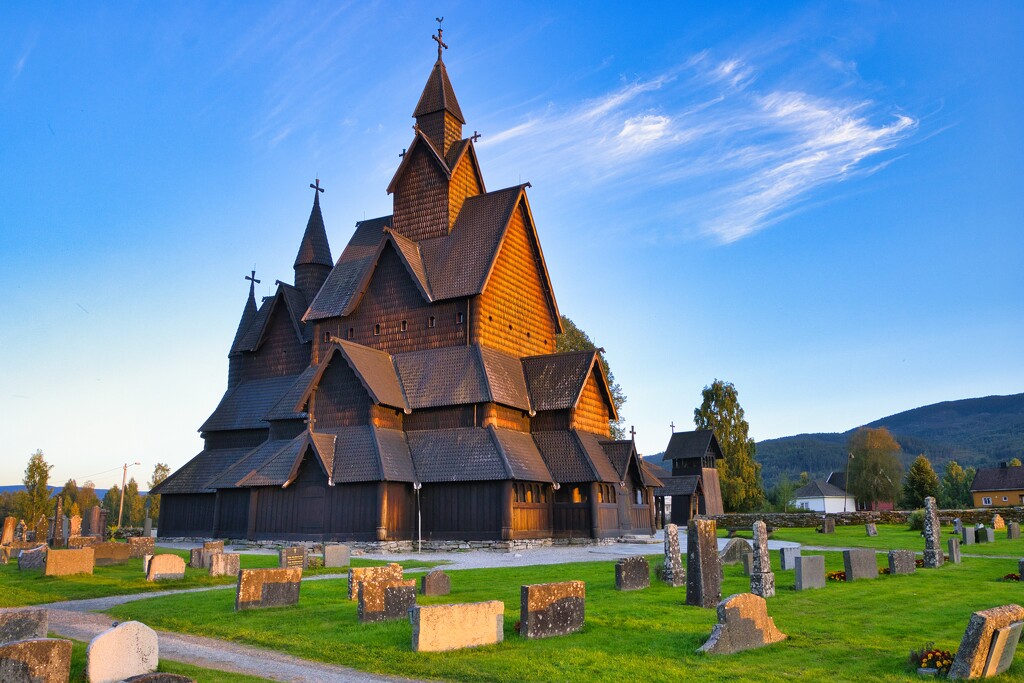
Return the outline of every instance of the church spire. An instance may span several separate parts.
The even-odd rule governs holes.
[[[302,291],[308,304],[316,295],[333,266],[333,262],[319,203],[319,195],[325,191],[319,184],[319,178],[314,184],[310,184],[310,188],[314,190],[314,201],[304,234],[294,263],[295,277],[295,286]]]
[[[449,47],[443,40],[442,17],[436,19],[439,25],[437,34],[431,37],[437,43],[438,55],[413,114],[419,129],[429,137],[442,154],[446,154],[452,143],[461,139],[465,120],[451,84],[443,59],[443,51]]]
[[[239,347],[242,340],[251,325],[257,314],[257,308],[255,300],[255,294],[254,285],[262,281],[255,278],[255,270],[252,270],[251,275],[244,278],[250,282],[249,295],[241,316],[231,348],[230,354],[234,354],[239,351]]]

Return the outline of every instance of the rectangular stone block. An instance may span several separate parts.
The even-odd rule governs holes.
[[[96,566],[106,566],[127,563],[130,557],[130,547],[127,543],[109,542],[95,543],[91,547],[94,552]]]
[[[279,550],[279,566],[282,568],[299,568],[304,569],[308,568],[308,554],[305,546],[292,546],[294,547],[283,548]]]
[[[581,629],[585,620],[585,585],[583,581],[570,581],[566,582],[526,585],[521,586],[520,636],[535,639],[569,634]]]
[[[337,568],[350,566],[350,550],[349,546],[341,544],[329,544],[324,546],[324,566],[328,568]]]
[[[821,530],[821,533],[826,534],[830,534],[835,533],[835,522],[834,518],[828,517],[823,519]]]
[[[984,534],[985,538],[984,542],[991,543],[995,543],[995,530],[991,528],[987,528],[982,530]]]
[[[1015,624],[1024,621],[1024,608],[1015,604],[1011,604],[976,612],[972,614],[949,672],[949,679],[966,679],[982,677],[990,660],[992,646],[996,640],[997,631]],[[1009,642],[1009,638],[1004,636],[1002,647],[1004,651]]]
[[[151,537],[133,537],[128,539],[129,557],[133,559],[141,558],[148,554],[154,554],[155,546],[155,540]]]
[[[202,548],[204,552],[211,554],[224,552],[224,540],[217,540],[215,541],[210,541],[204,542]]]
[[[868,549],[851,549],[843,551],[844,563],[847,582],[865,579],[875,579],[878,575],[878,570],[875,550]]]
[[[976,540],[976,532],[974,528],[970,527],[966,527],[962,529],[961,534],[962,538],[961,538],[963,545],[968,545],[975,544]]]
[[[147,564],[147,581],[172,580],[185,578],[185,563],[183,559],[176,554],[164,553],[152,555]]]
[[[429,572],[421,577],[421,594],[428,596],[438,596],[450,594],[451,588],[451,581],[449,575],[442,570],[436,569]]]
[[[40,638],[46,638],[48,631],[48,611],[44,609],[13,610],[6,609],[0,611],[0,645],[16,641]]]
[[[67,540],[67,545],[69,549],[75,549],[85,547],[91,547],[100,542],[96,537],[88,536],[70,535]]]
[[[359,584],[358,595],[358,606],[357,611],[360,622],[367,623],[404,619],[408,616],[408,611],[416,605],[416,583],[415,579],[403,580],[364,581]]]
[[[72,549],[58,550],[52,549],[47,552],[44,576],[62,576],[78,574],[92,574],[94,565],[94,553],[92,548],[83,548],[81,549]]]
[[[1020,527],[1019,523],[1010,521],[1006,526],[1007,536],[1007,540],[1016,540],[1020,538]]]
[[[18,557],[18,569],[21,570],[41,569],[45,567],[48,550],[47,546],[40,545],[33,548],[20,550]]]
[[[825,572],[824,557],[820,555],[814,555],[812,556],[798,556],[795,561],[795,579],[796,577],[795,589],[798,591],[825,587]]]
[[[246,569],[239,572],[236,596],[236,611],[294,605],[298,603],[301,583],[302,571],[301,567],[294,568],[264,569]]]
[[[0,646],[0,680],[4,683],[65,683],[69,680],[72,649],[71,640],[41,638],[17,641]]]
[[[889,570],[891,575],[915,573],[916,568],[915,556],[913,550],[891,550],[888,554],[888,562]]]
[[[796,566],[796,558],[800,556],[801,552],[801,548],[797,547],[784,547],[780,549],[781,567],[782,570],[793,570]]]
[[[960,542],[958,538],[950,538],[947,540],[948,552],[948,557],[949,561],[955,564],[961,563],[961,559]]]
[[[413,607],[410,613],[410,620],[412,624],[412,649],[416,652],[436,652],[475,647],[503,642],[503,624],[504,604],[501,600],[484,602]]]
[[[396,563],[392,563],[382,567],[374,567],[350,568],[349,575],[348,596],[350,600],[358,600],[358,586],[364,581],[382,581],[386,580],[399,581],[403,579],[403,574],[402,567]]]
[[[686,604],[707,608],[715,608],[721,598],[722,571],[717,543],[717,526],[714,520],[696,518],[689,521],[687,540],[687,575]]]
[[[1008,626],[997,629],[994,634],[983,673],[984,678],[996,676],[1006,671],[1012,664],[1024,622],[1018,621]]]
[[[225,553],[221,552],[210,555],[210,566],[209,575],[214,577],[221,576],[237,576],[240,571],[240,555],[237,553]]]
[[[874,523],[867,523],[865,526],[867,536],[872,537],[877,537],[878,534],[876,524]]]
[[[206,555],[201,547],[190,549],[190,558],[188,564],[189,568],[207,568],[206,561]]]
[[[620,559],[615,566],[615,584],[616,590],[624,591],[641,590],[650,587],[650,568],[647,559],[641,556]]]

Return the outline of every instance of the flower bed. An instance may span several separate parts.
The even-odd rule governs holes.
[[[955,656],[952,652],[935,648],[934,643],[929,642],[920,650],[911,650],[909,658],[910,664],[922,674],[946,676]]]

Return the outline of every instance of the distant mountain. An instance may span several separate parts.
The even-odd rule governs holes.
[[[1024,459],[1024,393],[1006,396],[992,396],[943,402],[906,411],[882,418],[864,425],[871,428],[886,427],[893,435],[902,448],[901,460],[906,468],[918,454],[925,454],[939,474],[948,461],[955,460],[963,466],[986,467],[1017,457]],[[766,486],[771,486],[784,474],[795,480],[804,471],[814,478],[824,478],[831,471],[838,471],[846,468],[846,443],[856,428],[843,433],[802,434],[757,442],[757,459],[762,465],[762,473]]]
[[[16,485],[8,485],[0,486],[0,494],[11,492],[15,492],[24,490],[24,484],[18,484]],[[95,491],[97,496],[102,500],[109,489],[96,489]],[[48,486],[51,496],[56,492],[60,490],[64,485],[57,487],[50,485],[52,486]],[[140,492],[143,496],[146,492]]]

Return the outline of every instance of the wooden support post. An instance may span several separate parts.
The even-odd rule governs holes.
[[[502,519],[501,538],[506,541],[512,539],[513,525],[513,481],[507,481],[503,483],[502,496]]]
[[[589,488],[589,496],[591,516],[592,538],[596,539],[600,538],[600,506],[598,496],[598,492],[599,482],[591,482]]]
[[[653,487],[647,488],[645,486],[645,493],[649,498],[649,505],[651,529],[651,533],[652,537],[656,533],[657,527],[657,500],[655,496]]]
[[[378,515],[378,522],[376,530],[376,536],[378,541],[385,541],[387,538],[387,527],[386,523],[387,517],[387,486],[386,482],[378,482],[377,489]]]

